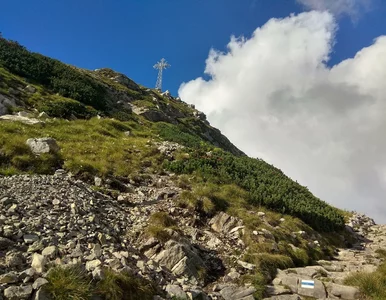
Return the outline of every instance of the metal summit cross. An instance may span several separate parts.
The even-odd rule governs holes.
[[[159,70],[156,85],[156,89],[160,91],[162,91],[162,82],[163,70],[169,67],[171,67],[170,66],[164,58],[163,58],[153,66],[154,68]]]

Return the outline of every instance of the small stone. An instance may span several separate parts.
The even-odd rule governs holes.
[[[86,264],[86,269],[87,271],[91,271],[100,266],[101,265],[101,261],[98,259],[90,261],[89,260]]]
[[[42,273],[44,270],[46,262],[46,258],[44,256],[37,253],[34,253],[32,257],[32,260],[31,267],[35,269],[37,273]]]
[[[33,300],[52,300],[51,296],[43,289],[41,287],[35,294],[33,298]]]
[[[35,242],[39,241],[39,237],[35,234],[25,234],[23,237],[25,243],[27,244],[31,244]]]
[[[95,177],[94,180],[94,185],[98,187],[100,187],[102,184],[102,179],[99,177]]]
[[[50,246],[46,247],[42,252],[42,255],[46,257],[51,258],[51,259],[55,257],[57,252],[57,247],[55,246]]]
[[[6,254],[5,261],[6,266],[14,268],[20,267],[23,264],[24,260],[22,253],[18,252],[10,252]]]
[[[12,272],[6,274],[0,275],[0,284],[5,284],[14,283],[18,282],[18,277],[16,273]]]
[[[49,118],[49,115],[46,113],[45,112],[41,112],[40,114],[39,112],[38,118],[45,119]]]
[[[31,85],[27,85],[25,88],[25,92],[26,90],[27,92],[32,94],[36,92],[36,88],[35,87]]]
[[[104,234],[100,233],[99,232],[97,236],[98,238],[98,239],[101,244],[101,245],[105,245],[107,242],[106,236]]]
[[[278,221],[283,222],[286,220],[284,218],[279,218],[281,219]]]
[[[15,213],[18,207],[18,205],[16,204],[15,204],[11,205],[11,206],[8,210],[8,212],[12,214]]]
[[[42,286],[48,283],[48,281],[46,279],[42,278],[37,278],[33,284],[32,286],[35,290],[40,288]]]
[[[104,274],[103,269],[99,268],[101,267],[97,267],[92,271],[92,275],[94,279],[98,280],[102,280],[104,278]]]
[[[40,251],[40,250],[44,249],[44,244],[42,242],[38,241],[36,242],[35,242],[31,245],[29,246],[27,251],[28,253]]]
[[[97,258],[100,257],[102,254],[102,249],[100,245],[99,244],[95,244],[92,249],[92,251],[96,258],[97,256]]]
[[[186,300],[188,299],[186,294],[180,286],[176,285],[174,285],[168,284],[165,289],[169,296],[173,298],[173,297],[178,299],[181,300]]]
[[[29,299],[29,298],[31,295],[33,290],[31,285],[27,285],[29,286],[11,286],[5,289],[4,291],[4,295],[6,299],[13,300],[20,300]]]
[[[251,264],[240,260],[236,262],[244,268],[250,270],[254,270],[256,267],[256,265],[252,264]]]
[[[265,215],[265,213],[263,212],[259,212],[256,214],[260,217],[264,217]]]
[[[55,198],[52,202],[53,205],[59,205],[60,204],[60,200],[56,199]]]

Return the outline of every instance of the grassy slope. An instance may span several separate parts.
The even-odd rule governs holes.
[[[272,266],[283,267],[295,265],[302,266],[331,254],[331,245],[340,243],[339,233],[343,225],[343,213],[315,197],[305,188],[294,182],[278,169],[259,160],[231,154],[225,150],[229,149],[237,153],[234,146],[217,132],[211,131],[224,149],[219,149],[203,138],[203,134],[210,127],[190,117],[182,118],[173,123],[153,122],[127,112],[119,114],[113,106],[101,111],[104,103],[94,106],[65,96],[69,93],[56,93],[50,83],[43,83],[30,78],[25,79],[0,66],[0,94],[11,95],[17,90],[17,98],[23,107],[14,109],[38,109],[58,118],[48,119],[45,124],[33,126],[9,122],[0,122],[0,174],[7,175],[22,173],[52,173],[56,168],[61,167],[91,182],[94,176],[129,178],[140,174],[161,172],[166,168],[181,174],[175,178],[178,183],[191,189],[182,196],[179,204],[191,206],[195,209],[204,211],[207,216],[213,215],[216,211],[223,210],[242,219],[247,227],[243,239],[249,250],[243,259],[261,266],[254,277],[248,279],[260,284],[269,278],[275,270]],[[160,106],[175,109],[186,115],[192,114],[193,109],[186,104],[161,97],[155,90],[149,92],[138,86],[134,90],[92,72],[70,67],[71,71],[86,75],[96,81],[96,86],[102,86],[117,94],[130,97],[136,105],[159,110],[152,99],[155,95]],[[49,136],[56,139],[61,149],[58,155],[49,154],[34,156],[24,142],[29,138],[35,138]],[[180,143],[187,147],[178,153],[176,161],[172,162],[158,152],[155,145],[148,140],[157,141],[167,140]],[[274,236],[273,240],[261,241],[254,235],[253,230],[270,230]],[[317,236],[322,246],[317,248],[309,244],[309,240],[293,233],[304,230],[308,237]],[[27,84],[34,86],[37,91],[32,95],[23,90]],[[257,215],[258,211],[266,212],[265,223]],[[105,115],[101,120],[93,116],[97,113]],[[78,120],[69,121],[70,115],[75,115]],[[130,131],[132,135],[126,136],[125,131]],[[71,77],[66,82],[71,87]],[[316,230],[325,231],[320,236]],[[276,243],[279,249],[272,251]],[[298,248],[289,247],[289,242]],[[160,234],[156,229],[153,234]],[[107,96],[106,101],[112,100]]]

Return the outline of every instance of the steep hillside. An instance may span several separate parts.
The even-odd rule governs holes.
[[[152,295],[180,299],[259,299],[269,294],[264,286],[276,277],[277,270],[309,265],[334,256],[335,247],[344,247],[357,241],[355,235],[346,230],[345,220],[350,215],[327,204],[279,170],[261,160],[249,158],[207,121],[204,114],[167,92],[163,93],[140,86],[124,75],[109,69],[83,70],[29,51],[17,43],[0,37],[0,224],[4,225],[0,233],[0,291],[5,290],[7,299],[27,299],[40,293],[48,293],[52,299],[68,299],[68,295],[81,295],[77,299],[88,299],[93,295],[105,299],[152,299]],[[25,293],[24,298],[10,298],[10,292]],[[44,281],[46,289],[37,285],[34,280]],[[61,276],[75,280],[73,284],[65,281]],[[34,270],[32,276],[27,269],[31,263]],[[63,293],[64,285],[69,285],[73,288]]]

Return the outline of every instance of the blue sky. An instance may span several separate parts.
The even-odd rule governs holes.
[[[164,87],[176,94],[181,83],[202,75],[210,47],[224,50],[232,34],[238,36],[243,35],[249,37],[255,29],[274,17],[279,18],[303,11],[303,7],[294,0],[155,0],[69,0],[63,1],[41,0],[37,1],[23,0],[3,0],[1,6],[0,30],[6,38],[17,40],[29,49],[79,67],[90,69],[109,67],[125,74],[137,82],[146,86],[153,87],[156,80],[156,72],[152,67],[161,57],[165,57],[173,67],[165,72]],[[360,19],[354,23],[347,15],[339,18],[339,31],[331,62],[333,64],[353,55],[360,49],[371,44],[374,38],[386,32],[386,2],[374,4],[372,11],[360,15]]]

